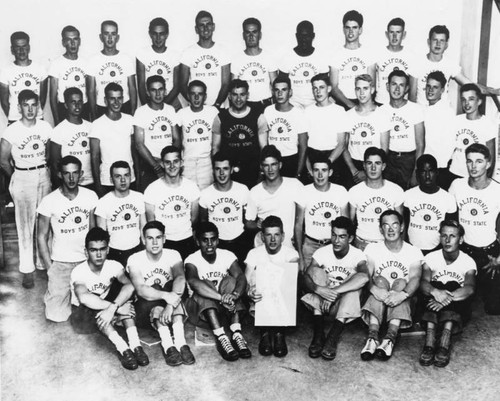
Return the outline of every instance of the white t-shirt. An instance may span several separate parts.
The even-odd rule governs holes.
[[[18,107],[18,96],[21,91],[27,89],[34,91],[38,95],[40,95],[40,86],[43,80],[47,79],[47,72],[44,66],[32,60],[30,66],[18,66],[13,62],[6,65],[0,72],[0,83],[7,85],[9,89],[9,111],[8,120],[11,121],[19,120],[21,117]],[[41,105],[38,108],[37,118],[42,118],[43,112]]]
[[[445,261],[442,249],[427,254],[424,258],[424,261],[431,271],[431,281],[436,281],[445,284],[451,281],[458,282],[462,288],[464,285],[466,273],[473,270],[476,275],[477,269],[475,261],[468,255],[461,251],[459,251],[459,255],[456,260],[449,264]]]
[[[49,76],[58,79],[57,99],[59,103],[64,103],[64,91],[69,88],[75,87],[81,90],[83,95],[83,103],[87,103],[86,84],[86,63],[80,58],[74,60],[70,60],[62,55],[52,61],[49,68]]]
[[[139,251],[128,258],[126,270],[130,273],[131,269],[138,269],[142,275],[145,285],[149,286],[158,285],[162,287],[173,279],[173,270],[174,265],[182,261],[180,254],[176,250],[163,248],[162,255],[158,261],[151,260],[148,256],[146,250]]]
[[[358,226],[356,235],[365,240],[372,241],[383,241],[383,237],[379,228],[379,216],[386,210],[391,209],[395,209],[403,203],[404,193],[400,186],[384,179],[384,185],[380,188],[369,188],[364,181],[356,185],[349,190],[349,202],[352,207],[356,208],[356,214]]]
[[[140,216],[145,213],[144,196],[142,193],[131,190],[129,195],[123,198],[118,198],[112,190],[98,201],[95,211],[95,215],[106,219],[107,229],[110,235],[109,247],[120,250],[128,250],[133,248],[140,243],[141,230],[140,223]]]
[[[203,257],[200,250],[188,256],[185,260],[185,265],[190,264],[194,265],[197,268],[198,276],[201,280],[207,280],[212,282],[218,291],[222,279],[228,275],[230,267],[237,259],[235,255],[230,251],[218,248],[216,251],[216,257],[214,262],[210,263],[205,259]]]
[[[47,163],[48,156],[46,153],[46,145],[52,132],[51,126],[46,122],[42,120],[37,120],[35,125],[30,127],[25,126],[21,121],[17,121],[6,128],[3,134],[3,138],[11,145],[11,156],[16,167],[21,168],[27,168],[39,166]]]
[[[215,224],[219,231],[219,238],[228,241],[236,238],[243,233],[244,227],[243,214],[248,202],[249,196],[249,191],[247,187],[240,183],[233,181],[231,189],[225,192],[217,190],[213,184],[202,191],[200,196],[199,203],[200,207],[207,209],[209,221]]]
[[[193,112],[189,106],[178,111],[177,116],[177,124],[182,128],[183,148],[183,159],[189,159],[210,157],[212,146],[212,129],[214,120],[218,113],[217,107],[211,106],[204,106],[202,111],[197,112]]]
[[[332,150],[336,148],[338,143],[338,133],[343,132],[347,132],[348,128],[345,122],[345,112],[344,108],[334,103],[332,103],[325,107],[320,107],[315,104],[311,105],[305,109],[305,117],[308,134],[308,147],[318,150]]]
[[[496,124],[486,116],[481,116],[481,118],[477,120],[468,120],[465,114],[455,116],[454,125],[455,143],[450,170],[454,174],[463,177],[468,177],[468,172],[466,162],[465,149],[470,145],[474,143],[479,143],[485,145],[488,141],[497,137],[498,133],[498,124]]]
[[[37,210],[37,213],[50,218],[50,224],[53,236],[51,259],[55,261],[64,262],[79,262],[85,260],[86,256],[84,252],[86,235],[89,230],[89,219],[91,211],[95,208],[98,198],[96,194],[92,191],[83,187],[79,187],[78,195],[72,200],[64,196],[58,188],[43,198]]]
[[[387,88],[388,77],[391,72],[396,70],[400,70],[411,76],[413,64],[413,56],[412,52],[405,48],[398,52],[393,52],[384,47],[381,51],[377,53],[376,62],[376,101],[379,103],[385,104],[389,103],[390,97]]]
[[[304,211],[305,221],[305,234],[317,240],[323,240],[331,238],[331,231],[330,222],[341,215],[341,210],[348,205],[348,191],[342,186],[331,183],[328,191],[322,192],[316,189],[313,182],[303,188],[303,194]]]
[[[212,47],[208,49],[203,48],[196,43],[185,50],[182,54],[180,62],[190,68],[190,73],[189,82],[196,80],[200,80],[206,84],[207,88],[207,98],[205,103],[208,105],[214,105],[221,87],[221,75],[223,66],[230,64],[230,58],[225,48],[218,43],[214,43]]]
[[[178,241],[183,240],[192,236],[191,211],[192,203],[198,200],[200,193],[197,185],[193,182],[185,178],[181,178],[181,184],[177,187],[171,187],[166,184],[164,179],[162,178],[155,181],[148,186],[144,193],[144,199],[146,204],[150,204],[154,206],[155,219],[163,223],[166,227],[165,236],[167,240]]]
[[[58,124],[53,130],[51,136],[51,141],[61,146],[61,158],[70,155],[77,157],[82,162],[82,175],[79,181],[79,185],[88,185],[93,183],[91,164],[89,132],[91,128],[91,123],[85,120],[82,120],[82,124],[79,125],[71,123],[66,119]]]
[[[180,53],[168,47],[163,53],[156,53],[151,46],[138,50],[137,59],[145,66],[145,81],[151,76],[157,75],[162,76],[165,80],[165,87],[168,94],[173,89],[174,68],[178,66],[180,62]]]
[[[396,279],[404,279],[408,281],[409,277],[410,266],[415,263],[422,264],[423,258],[422,252],[416,247],[403,241],[403,245],[400,251],[396,253],[389,250],[383,241],[378,243],[372,243],[367,245],[365,252],[367,259],[374,262],[374,268],[373,277],[382,276],[387,280],[391,286]]]
[[[249,101],[259,101],[270,98],[272,95],[271,90],[270,73],[277,71],[278,68],[272,55],[266,51],[262,50],[261,54],[254,56],[249,56],[243,51],[238,52],[237,54],[233,55],[231,66],[231,72],[235,78],[241,79],[247,81],[249,85]]]
[[[312,257],[326,273],[328,281],[328,287],[333,288],[338,286],[343,283],[357,272],[357,266],[359,262],[366,261],[365,253],[357,248],[350,246],[347,254],[343,258],[339,259],[334,253],[332,245],[327,245],[315,251]]]
[[[250,196],[246,213],[246,220],[255,220],[257,217],[263,220],[270,215],[274,215],[282,219],[286,244],[290,244],[293,237],[293,232],[295,217],[295,210],[296,204],[303,205],[302,194],[304,186],[296,178],[283,177],[283,181],[280,187],[274,193],[270,193],[264,188],[262,183],[259,183],[250,190]]]
[[[131,137],[133,134],[133,117],[125,113],[121,113],[121,117],[118,121],[113,121],[104,114],[92,123],[89,137],[99,139],[101,161],[100,170],[100,175],[101,185],[113,186],[110,175],[110,167],[116,161],[122,160],[128,162],[131,168],[131,178],[133,183],[135,180],[134,167],[131,150]]]
[[[290,111],[286,112],[277,111],[275,105],[271,105],[265,108],[264,114],[268,127],[268,141],[269,145],[275,145],[277,149],[281,152],[282,156],[285,157],[297,154],[298,150],[298,135],[307,132],[307,127],[305,123],[304,111],[298,107],[293,107]]]
[[[173,137],[173,128],[177,123],[177,118],[175,110],[173,107],[167,104],[163,104],[163,109],[159,110],[153,110],[149,105],[145,104],[137,109],[133,118],[133,125],[144,129],[144,143],[146,147],[151,153],[153,157],[160,158],[162,149],[166,146],[172,145]]]
[[[381,133],[391,130],[390,117],[383,108],[377,107],[373,112],[368,115],[361,115],[353,108],[348,111],[345,116],[349,134],[348,143],[348,150],[353,160],[363,161],[365,149],[373,146],[381,148]]]
[[[500,184],[492,180],[486,188],[479,190],[471,188],[468,184],[468,178],[460,178],[453,181],[448,192],[455,197],[459,214],[459,220],[465,229],[464,241],[468,244],[478,247],[484,247],[489,245],[496,240],[497,235],[496,228],[496,221],[497,217],[500,212]]]
[[[418,186],[407,190],[404,194],[404,205],[409,211],[409,216],[408,234],[410,243],[422,250],[428,250],[433,249],[440,244],[439,224],[445,219],[446,213],[455,213],[457,209],[454,197],[444,190],[440,188],[438,192],[431,194],[425,193]]]
[[[461,73],[461,69],[460,65],[444,56],[441,61],[438,62],[430,61],[425,54],[423,57],[417,58],[413,66],[411,74],[417,79],[417,103],[424,105],[428,104],[426,97],[425,90],[427,82],[427,78],[430,73],[436,71],[441,71],[448,81],[452,78]],[[447,93],[443,96],[443,100],[448,101]],[[447,91],[449,87],[447,84]]]
[[[94,77],[96,82],[96,104],[105,108],[105,95],[104,90],[107,85],[112,82],[116,83],[122,86],[123,90],[123,104],[130,100],[128,84],[128,77],[135,75],[135,70],[134,59],[128,55],[120,51],[117,55],[105,55],[100,52],[96,54],[88,60],[87,71],[88,75]]]
[[[424,118],[422,106],[412,102],[408,101],[405,105],[400,108],[394,108],[388,103],[383,106],[384,111],[390,118],[390,126],[391,124],[389,149],[396,152],[410,152],[416,150],[415,133],[415,125],[423,122]]]
[[[311,106],[315,101],[312,91],[311,78],[318,74],[329,72],[329,67],[326,60],[328,59],[327,55],[321,52],[316,49],[311,55],[303,57],[296,54],[293,50],[282,56],[278,62],[279,70],[289,75],[291,81],[293,93],[290,101],[303,107]]]
[[[84,284],[89,292],[98,296],[102,299],[106,299],[113,281],[119,277],[124,270],[122,265],[118,262],[113,260],[105,260],[105,261],[99,274],[94,273],[90,268],[87,261],[85,261],[75,267],[71,273],[70,279],[71,289],[71,303],[76,306],[81,305],[75,292],[75,284]]]
[[[439,168],[446,168],[447,164],[451,157],[454,148],[455,134],[453,131],[453,121],[455,117],[455,113],[446,100],[442,99],[433,105],[429,105],[424,108],[425,142],[425,153],[430,154],[436,158]]]
[[[368,68],[375,63],[376,57],[372,50],[366,46],[362,45],[357,49],[348,49],[343,46],[337,49],[333,54],[332,60],[330,65],[334,68],[338,70],[338,87],[348,99],[356,99],[355,88],[355,77],[359,75],[368,73]]]

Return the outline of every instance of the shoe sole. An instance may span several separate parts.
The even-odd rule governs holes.
[[[322,356],[321,351],[317,353],[311,353],[311,351],[309,351],[308,354],[309,357],[313,359],[314,359],[318,358]]]
[[[441,368],[445,367],[449,364],[449,360],[447,361],[442,361],[442,362],[434,360],[434,366]]]
[[[386,361],[390,359],[392,355],[389,355],[389,356],[384,353],[378,352],[376,352],[375,355],[377,358],[378,359],[382,361]]]
[[[186,361],[186,360],[183,359],[182,362],[182,364],[189,365],[191,365],[195,363],[195,359]]]
[[[322,359],[330,361],[335,359],[336,358],[336,354],[332,356],[328,356],[323,354],[321,354]]]
[[[421,366],[432,366],[430,365],[434,364],[434,358],[433,358],[429,360],[425,360],[419,359],[419,362]]]
[[[365,353],[361,353],[360,356],[363,361],[370,361],[374,359],[375,358],[375,354],[374,353],[364,352]]]

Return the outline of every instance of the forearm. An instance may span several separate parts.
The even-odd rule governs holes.
[[[419,287],[420,277],[413,277],[415,278],[410,278],[410,279],[403,291],[407,293],[409,296],[409,297],[413,296]]]
[[[342,284],[340,285],[336,288],[339,293],[345,293],[347,292],[359,290],[364,287],[369,280],[367,274],[363,273],[356,273],[350,278]]]
[[[222,296],[213,288],[203,281],[199,279],[195,279],[197,280],[190,280],[189,283],[190,286],[195,293],[202,297],[215,300],[216,301],[220,301],[222,300]]]
[[[462,301],[470,297],[474,292],[474,287],[469,285],[464,285],[464,286],[452,292],[453,296],[453,301]]]
[[[340,103],[343,104],[350,109],[354,107],[355,105],[354,103],[347,98],[341,89],[337,86],[335,86],[332,90],[332,94],[335,100]]]
[[[337,146],[329,155],[329,159],[332,163],[336,160],[343,154],[344,150],[344,146],[338,145]]]
[[[48,270],[50,267],[52,262],[51,259],[48,243],[48,235],[42,233],[41,235],[40,232],[37,238],[38,250],[45,268]]]
[[[95,294],[90,293],[81,294],[78,298],[81,304],[93,310],[103,310],[111,307],[117,310],[120,305],[115,299],[115,305],[111,302],[100,298],[100,297]]]

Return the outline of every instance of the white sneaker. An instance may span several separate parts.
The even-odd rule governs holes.
[[[393,350],[394,346],[393,340],[386,338],[385,338],[377,348],[376,351],[376,355],[378,359],[384,360],[384,361],[389,359],[392,355]]]
[[[368,338],[366,343],[364,347],[361,352],[361,359],[365,361],[368,361],[373,359],[375,354],[375,352],[379,346],[379,342],[375,339],[370,337],[371,338]]]

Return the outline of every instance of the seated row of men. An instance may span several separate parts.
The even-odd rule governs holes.
[[[185,340],[183,320],[187,317],[194,326],[208,327],[213,331],[220,356],[229,361],[251,357],[252,353],[241,332],[241,321],[247,309],[244,300],[248,297],[250,304],[262,301],[261,285],[256,279],[257,273],[269,260],[275,265],[298,261],[298,252],[282,243],[284,239],[283,224],[277,216],[269,216],[263,221],[261,234],[263,245],[252,249],[245,260],[245,274],[233,252],[219,248],[218,228],[208,221],[195,226],[196,241],[200,249],[183,261],[177,251],[163,247],[165,225],[157,221],[148,222],[143,229],[145,249],[132,255],[124,268],[120,263],[107,259],[109,248],[109,233],[98,227],[92,228],[86,236],[85,245],[87,260],[76,267],[71,274],[73,311],[71,315],[72,325],[78,333],[90,333],[98,330],[107,336],[119,352],[122,365],[128,370],[147,365],[149,360],[140,343],[136,326],[155,329],[160,337],[166,363],[171,366],[194,363],[195,359]],[[470,317],[471,297],[475,289],[476,266],[473,260],[459,249],[463,239],[463,227],[454,220],[444,220],[440,226],[440,241],[443,248],[424,256],[417,248],[403,241],[404,224],[402,216],[394,210],[386,210],[380,217],[380,229],[384,237],[384,242],[369,245],[364,252],[351,245],[355,234],[355,227],[349,219],[341,216],[331,222],[331,243],[318,249],[304,275],[304,293],[302,301],[313,314],[313,336],[309,349],[309,357],[333,360],[336,356],[337,346],[345,325],[361,317],[368,327],[368,337],[360,357],[366,361],[376,357],[384,361],[391,357],[400,329],[412,326],[411,301],[420,289],[419,302],[424,311],[422,319],[427,325],[425,344],[420,357],[421,365],[445,367],[450,361],[451,334],[460,332]],[[286,326],[262,327],[258,350],[261,355],[287,356]],[[114,324],[122,324],[126,331],[128,343],[115,331]],[[325,337],[326,319],[334,321]],[[187,281],[190,295],[187,299],[182,297]],[[223,323],[228,320],[231,335],[227,336]],[[379,331],[384,325],[387,330],[381,342]],[[297,274],[297,270],[288,266],[287,275]],[[270,285],[280,286],[279,281]]]

